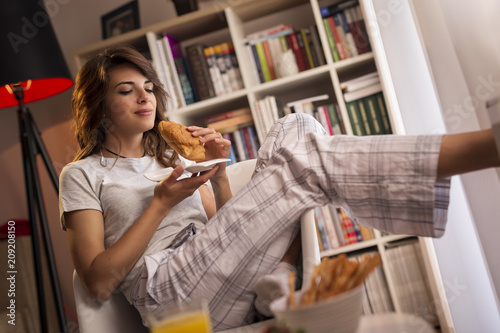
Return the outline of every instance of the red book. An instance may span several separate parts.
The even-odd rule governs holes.
[[[296,33],[295,31],[288,36],[287,35],[287,39],[290,38],[291,42],[291,47],[294,53],[297,60],[299,71],[303,71],[307,69],[305,65],[305,61],[308,59],[304,59],[301,52]]]
[[[271,77],[272,80],[276,79],[277,77],[274,64],[274,60],[272,56],[268,40],[264,40],[262,43],[268,67]]]

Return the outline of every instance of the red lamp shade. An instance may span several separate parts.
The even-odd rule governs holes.
[[[0,75],[0,108],[4,108],[18,105],[19,103],[12,93],[11,84],[20,84],[24,89],[24,103],[29,103],[50,97],[66,90],[72,86],[73,82],[50,22],[50,17],[45,8],[42,1],[28,0],[17,0],[15,1],[2,1],[0,5],[1,18],[0,23]]]

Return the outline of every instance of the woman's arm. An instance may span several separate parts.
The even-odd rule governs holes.
[[[75,267],[84,284],[94,297],[101,301],[105,301],[123,280],[143,254],[152,237],[163,219],[176,204],[193,194],[196,189],[204,183],[214,174],[216,170],[211,170],[199,176],[176,181],[183,171],[183,167],[176,167],[173,172],[156,186],[153,199],[141,216],[137,219],[126,233],[114,244],[108,248],[104,249],[104,222],[101,212],[94,210],[82,210],[64,213],[70,250]]]

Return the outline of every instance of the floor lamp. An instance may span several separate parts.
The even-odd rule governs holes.
[[[26,104],[53,96],[71,88],[73,82],[51,25],[50,19],[42,1],[24,0],[1,2],[0,39],[0,108],[18,106],[17,114],[22,152],[27,201],[32,243],[40,324],[42,333],[49,332],[42,273],[41,249],[39,239],[43,244],[46,256],[60,332],[67,332],[61,293],[59,285],[47,220],[36,162],[37,155],[41,156],[57,192],[58,192],[58,178],[46,150],[37,127]]]

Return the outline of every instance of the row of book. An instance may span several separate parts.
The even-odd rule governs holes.
[[[162,83],[170,96],[167,102],[167,110],[174,110],[199,101],[233,92],[244,88],[240,70],[232,42],[223,43],[212,46],[207,46],[201,43],[197,43],[187,46],[184,53],[180,44],[176,39],[166,33],[158,39],[155,33],[149,32],[146,36],[149,44],[152,61]]]
[[[387,260],[383,263],[386,268],[385,275],[382,265],[380,265],[372,271],[364,282],[364,293],[362,301],[363,311],[365,315],[393,312],[395,311],[394,301],[397,301],[402,312],[416,315],[428,321],[431,326],[439,326],[439,321],[435,304],[432,298],[430,288],[427,281],[422,254],[419,243],[416,239],[410,239],[386,245],[386,256]],[[390,276],[394,287],[392,293],[392,299],[387,281],[386,274]],[[361,260],[363,254],[350,256],[351,259]]]
[[[370,273],[363,283],[364,294],[362,297],[362,304],[363,314],[366,315],[394,312],[395,311],[384,272],[383,268],[380,264]],[[358,255],[351,257],[359,261],[362,261],[362,255]]]
[[[435,304],[433,299],[425,272],[425,268],[422,254],[419,242],[413,239],[401,242],[387,244],[386,247],[387,263],[386,261],[387,273],[391,275],[395,288],[393,296],[397,299],[402,312],[415,314],[428,321],[431,325],[435,326],[439,325],[439,321]]]
[[[334,249],[347,245],[366,241],[374,238],[373,230],[364,227],[355,223],[350,219],[342,208],[336,208],[332,206],[324,206],[320,207],[316,207],[314,211],[315,215],[316,228],[320,250],[323,251]]]
[[[358,0],[350,0],[344,2],[320,8],[321,15],[334,61],[338,61],[350,58],[371,51],[370,45],[365,23],[361,11]]]
[[[326,64],[326,62],[317,29],[315,25],[297,29],[290,25],[280,24],[280,25],[248,35],[245,42],[245,46],[251,61],[255,69],[255,81],[262,83],[267,82]]]
[[[231,161],[227,163],[230,164],[245,160],[257,158],[257,152],[260,146],[250,108],[242,108],[240,109],[234,110],[210,116],[205,119],[206,126],[212,128],[221,133],[223,137],[232,142],[229,158]]]
[[[377,72],[373,72],[345,82],[340,83],[347,111],[354,135],[372,135],[391,134],[392,130],[384,97],[382,92],[382,88],[379,76]]]

